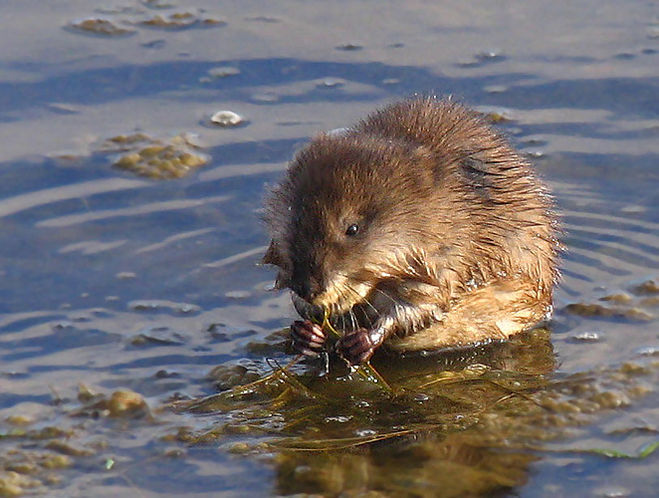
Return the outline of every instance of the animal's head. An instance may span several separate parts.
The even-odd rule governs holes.
[[[361,301],[383,280],[404,278],[407,272],[419,272],[423,262],[418,251],[429,244],[428,222],[440,228],[443,214],[434,212],[428,220],[418,205],[431,196],[437,181],[426,162],[432,161],[431,155],[422,147],[376,137],[349,133],[342,136],[320,136],[298,153],[289,168],[286,178],[272,192],[266,203],[266,221],[273,239],[263,261],[280,267],[276,286],[290,289],[309,303],[342,312]]]

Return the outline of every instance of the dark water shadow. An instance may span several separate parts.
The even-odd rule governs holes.
[[[615,78],[560,80],[533,85],[515,86],[515,82],[532,78],[531,74],[517,73],[468,77],[446,77],[422,67],[389,65],[377,62],[359,63],[344,63],[283,58],[269,59],[223,60],[222,65],[236,66],[242,71],[238,75],[202,84],[197,80],[218,64],[214,61],[174,61],[141,66],[131,65],[71,72],[66,74],[53,76],[37,82],[0,82],[0,109],[4,112],[14,112],[59,101],[75,104],[91,105],[156,94],[176,90],[187,90],[186,100],[207,100],[207,96],[195,98],[193,88],[215,89],[224,99],[247,100],[252,92],[250,87],[266,84],[274,86],[330,76],[368,85],[383,91],[404,95],[414,92],[437,92],[441,94],[451,94],[484,104],[500,105],[523,109],[554,108],[558,106],[580,109],[605,109],[620,115],[648,116],[655,117],[659,114],[659,102],[656,98],[659,88],[657,78]],[[325,101],[340,102],[376,100],[382,93],[364,92],[356,94],[329,91],[323,88],[318,88],[307,94],[283,97],[283,102],[297,103]],[[509,85],[508,91],[497,94],[482,94],[483,85]],[[44,70],[14,61],[8,68],[25,71]],[[386,85],[383,81],[393,79],[401,81],[395,85]]]
[[[249,454],[272,460],[276,470],[275,489],[276,494],[357,492],[366,489],[402,496],[424,495],[430,492],[439,496],[478,496],[510,489],[527,481],[530,464],[538,459],[521,441],[535,431],[537,438],[547,433],[547,427],[535,428],[529,425],[530,413],[537,415],[544,410],[530,396],[546,388],[556,364],[548,330],[539,329],[531,333],[517,336],[514,341],[426,357],[416,355],[394,361],[384,353],[372,363],[389,385],[385,389],[337,366],[333,374],[321,376],[316,368],[297,367],[287,375],[243,391],[239,388],[200,400],[186,403],[184,411],[216,419],[207,430],[188,436],[190,443],[222,444],[228,435],[241,433],[247,435],[237,439],[250,448]],[[271,354],[279,355],[280,344],[275,346]]]

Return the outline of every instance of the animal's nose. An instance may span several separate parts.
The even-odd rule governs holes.
[[[311,297],[311,288],[309,283],[306,279],[304,280],[294,281],[291,286],[291,289],[299,296],[305,300],[309,301]]]
[[[310,302],[321,293],[322,287],[318,279],[312,275],[308,274],[298,274],[294,276],[290,287],[296,294],[308,302]]]

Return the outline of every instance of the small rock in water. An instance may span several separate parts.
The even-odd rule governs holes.
[[[486,51],[480,52],[474,55],[472,59],[464,59],[457,62],[457,66],[468,68],[481,66],[485,64],[496,62],[503,60],[505,57],[500,51],[496,50],[488,50]]]
[[[334,47],[338,50],[349,51],[355,51],[360,50],[364,47],[363,46],[353,43],[347,43]]]
[[[643,213],[646,211],[646,207],[638,205],[624,205],[620,210],[620,212],[627,214],[636,214]]]
[[[155,40],[149,41],[141,44],[143,47],[151,49],[159,49],[165,46],[166,42],[162,39],[157,39]]]
[[[598,332],[594,331],[587,331],[579,333],[573,336],[573,338],[579,341],[586,342],[596,342],[600,340],[600,336]]]
[[[174,6],[172,3],[162,0],[144,0],[144,2],[148,7],[156,9],[166,9],[171,8]]]
[[[610,390],[596,393],[589,399],[598,404],[601,409],[614,409],[629,406],[630,402],[626,393],[618,390]]]
[[[265,16],[254,16],[252,17],[245,17],[244,20],[254,22],[260,22],[264,23],[271,24],[279,23],[280,21],[281,20],[275,17]]]
[[[488,50],[479,53],[475,55],[475,58],[480,61],[492,61],[501,59],[504,57],[501,51],[497,50]]]
[[[213,381],[217,389],[222,390],[227,390],[235,387],[253,382],[260,378],[259,372],[255,368],[250,368],[240,365],[228,365],[224,364],[214,368],[208,375],[209,380]]]
[[[127,390],[118,390],[113,393],[107,403],[107,408],[110,417],[120,417],[142,415],[148,413],[148,408],[144,400],[141,395],[133,391]]]
[[[508,90],[508,87],[504,85],[488,85],[483,88],[485,92],[492,94],[495,94],[502,93]]]
[[[649,294],[659,294],[659,285],[653,280],[647,280],[634,288],[633,291],[637,294],[642,294],[640,295]]]
[[[228,110],[221,110],[212,115],[211,122],[221,127],[234,127],[242,123],[243,121],[242,117],[236,113],[232,111]]]
[[[604,296],[599,299],[602,301],[607,301],[616,303],[621,304],[625,304],[631,302],[632,298],[628,294],[622,293],[617,293],[615,294],[611,294]]]
[[[223,78],[240,74],[240,70],[238,68],[230,66],[221,66],[213,68],[208,71],[208,75],[214,78]]]
[[[639,348],[634,352],[637,354],[644,356],[659,356],[659,346],[646,346],[644,347]]]
[[[647,30],[647,35],[649,39],[659,39],[659,25],[653,25],[655,26],[650,26]]]
[[[545,155],[544,151],[536,149],[532,150],[527,150],[526,153],[530,158],[534,158],[536,159],[541,158]]]
[[[610,486],[596,490],[595,491],[595,496],[600,496],[606,498],[621,498],[625,497],[632,496],[629,490],[621,487],[613,486]]]
[[[269,92],[263,93],[258,93],[251,96],[251,99],[256,102],[265,103],[273,103],[278,101],[279,97],[275,93]]]
[[[197,306],[192,304],[185,303],[181,303],[181,304],[175,307],[174,309],[179,313],[183,314],[187,314],[197,312],[201,309]]]
[[[325,422],[330,423],[328,422],[333,422],[344,423],[350,421],[352,418],[352,416],[346,416],[339,415],[335,416],[329,416],[325,418]]]
[[[60,114],[76,114],[80,112],[78,107],[72,104],[57,102],[52,103],[48,104],[48,108],[53,111]]]
[[[345,83],[345,81],[339,78],[335,78],[329,77],[321,80],[316,86],[319,87],[323,87],[330,88],[343,86]]]
[[[252,449],[250,445],[244,442],[238,442],[231,445],[228,449],[229,453],[239,454],[243,454],[248,453]]]
[[[230,291],[225,293],[225,297],[229,298],[230,299],[245,299],[251,296],[251,293],[248,291],[241,291],[237,290],[239,291]]]

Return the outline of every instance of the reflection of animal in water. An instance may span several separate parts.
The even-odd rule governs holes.
[[[342,133],[322,134],[296,154],[283,181],[266,200],[266,219],[273,239],[263,261],[280,267],[276,286],[292,288],[295,307],[306,320],[295,322],[291,328],[295,347],[303,353],[314,354],[324,347],[327,332],[312,320],[328,310],[331,324],[343,332],[335,347],[352,365],[367,361],[381,344],[400,351],[459,347],[508,337],[543,320],[551,310],[552,289],[557,278],[556,259],[558,247],[552,201],[529,164],[473,112],[453,102],[425,98],[404,101],[382,109]]]
[[[545,389],[550,382],[548,375],[556,365],[548,329],[535,329],[528,333],[518,334],[509,341],[435,355],[423,356],[416,354],[396,362],[389,362],[385,356],[376,358],[374,364],[398,395],[382,397],[382,391],[363,391],[353,382],[318,376],[313,372],[296,377],[309,390],[299,394],[310,405],[302,410],[291,401],[287,409],[277,405],[278,414],[284,417],[286,427],[294,427],[295,437],[288,432],[283,437],[277,461],[277,491],[285,495],[301,493],[339,494],[374,489],[387,496],[490,496],[501,490],[523,484],[527,479],[530,464],[539,457],[514,443],[516,435],[523,434],[534,444],[552,431],[546,425],[530,426],[529,421],[548,414],[530,396]],[[317,392],[320,399],[308,399]]]

